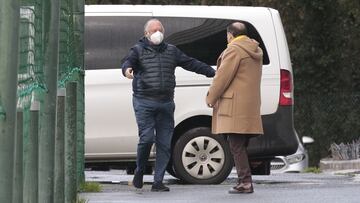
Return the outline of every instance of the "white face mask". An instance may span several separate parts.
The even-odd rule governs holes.
[[[149,39],[152,43],[156,45],[160,44],[163,40],[164,36],[162,32],[158,31],[154,33],[149,37]]]

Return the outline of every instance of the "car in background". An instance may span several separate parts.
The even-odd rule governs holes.
[[[299,143],[299,145],[297,150],[294,154],[286,156],[276,156],[271,162],[271,173],[298,173],[303,172],[307,167],[308,169],[308,162],[309,158],[307,153],[306,146],[314,142],[313,138],[307,136],[303,136],[302,139],[302,143]]]

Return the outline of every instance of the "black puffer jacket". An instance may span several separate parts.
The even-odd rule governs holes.
[[[186,55],[174,45],[163,43],[159,45],[150,45],[149,41],[144,37],[132,48],[122,64],[122,70],[124,75],[127,68],[132,66],[134,73],[133,88],[134,96],[148,99],[165,101],[172,100],[174,96],[174,89],[176,85],[175,76],[175,69],[178,65],[187,70],[210,77],[215,76],[215,70],[208,65]]]

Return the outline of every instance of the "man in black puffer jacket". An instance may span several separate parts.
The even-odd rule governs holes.
[[[154,182],[150,191],[169,191],[169,188],[163,185],[163,178],[170,156],[171,141],[174,129],[174,115],[175,105],[173,100],[176,83],[175,78],[175,68],[179,66],[187,70],[210,77],[214,77],[215,73],[214,69],[208,65],[186,55],[174,45],[168,44],[163,42],[164,27],[158,19],[151,19],[144,26],[144,36],[135,46],[131,48],[122,65],[122,70],[125,77],[132,79],[133,91],[133,105],[137,122],[139,135],[139,141],[137,149],[137,166],[132,184],[137,188],[142,188],[143,184],[143,175],[152,145],[155,139],[156,149],[156,157]]]

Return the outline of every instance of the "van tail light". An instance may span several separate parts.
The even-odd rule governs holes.
[[[293,105],[292,90],[292,82],[291,73],[287,70],[281,69],[280,71],[281,75],[280,82],[281,80],[280,89],[280,102],[279,102],[281,106],[289,106]]]

